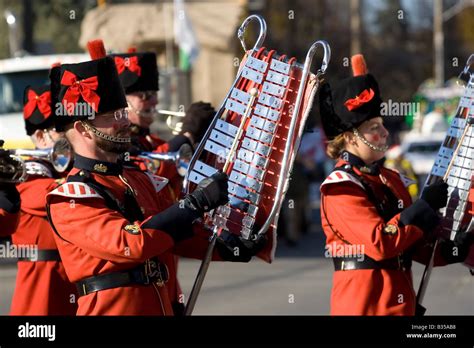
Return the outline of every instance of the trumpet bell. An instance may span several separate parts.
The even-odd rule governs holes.
[[[178,153],[178,158],[176,162],[177,170],[178,174],[183,177],[186,175],[189,165],[193,155],[193,151],[192,147],[188,144],[183,144],[179,150]]]
[[[51,158],[51,162],[55,170],[59,173],[63,173],[68,169],[73,157],[72,149],[69,142],[64,138],[60,138],[54,145],[50,156]]]
[[[138,155],[138,158],[145,161],[148,170],[152,172],[156,172],[160,166],[160,162],[174,162],[176,166],[176,169],[179,175],[183,177],[186,175],[191,159],[193,155],[193,151],[192,147],[188,144],[183,144],[178,151],[174,152],[163,153],[149,152],[143,152]]]

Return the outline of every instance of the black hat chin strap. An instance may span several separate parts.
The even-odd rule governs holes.
[[[356,128],[353,128],[353,134],[361,141],[370,148],[375,151],[382,152],[386,152],[388,149],[388,145],[385,145],[381,147],[374,145],[369,142],[360,134]]]
[[[128,137],[118,137],[106,134],[98,130],[98,129],[91,125],[83,121],[81,122],[86,129],[90,131],[96,136],[111,142],[118,143],[130,143],[132,138]]]

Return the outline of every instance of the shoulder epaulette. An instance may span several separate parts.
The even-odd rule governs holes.
[[[57,195],[66,197],[77,198],[103,198],[98,192],[86,184],[81,182],[66,182],[49,193],[48,195]]]
[[[352,182],[356,184],[365,190],[365,189],[362,183],[356,178],[352,175],[344,171],[340,170],[336,170],[331,173],[324,181],[321,185],[321,190],[324,185],[325,185],[348,181]]]
[[[166,178],[155,175],[147,171],[143,172],[148,176],[154,187],[156,192],[157,192],[161,191],[168,183],[170,181]]]

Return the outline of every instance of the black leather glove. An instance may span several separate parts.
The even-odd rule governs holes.
[[[173,312],[174,316],[180,317],[184,317],[185,315],[185,309],[186,309],[184,304],[180,302],[173,302],[172,304]]]
[[[0,183],[0,208],[10,213],[17,213],[20,209],[21,202],[19,193],[14,183]]]
[[[446,206],[448,198],[448,184],[442,181],[441,181],[428,186],[424,189],[420,198],[428,203],[432,209],[436,211]]]
[[[431,233],[439,223],[439,218],[436,213],[425,200],[419,199],[410,206],[402,211],[400,215],[399,223],[401,227],[409,225],[414,225],[421,229],[427,234],[431,234]]]
[[[184,200],[189,202],[194,209],[202,213],[209,211],[227,203],[228,201],[228,176],[224,173],[219,171],[208,178],[202,180],[194,191],[186,196]]]
[[[255,240],[247,240],[223,229],[216,242],[216,248],[221,258],[226,261],[239,262],[249,262],[253,256],[262,250],[266,243],[267,239],[264,234]]]
[[[471,245],[474,243],[474,234],[472,231],[468,233],[460,232],[457,233],[454,241],[448,240],[444,240],[440,242],[440,252],[444,260],[449,264],[461,262],[465,261],[469,253]]]
[[[216,110],[212,107],[210,103],[205,103],[201,101],[192,104],[186,112],[183,122],[182,129],[182,133],[188,132],[193,136],[195,144],[196,143],[200,142],[210,124],[216,113]]]
[[[217,172],[212,176],[201,181],[193,193],[187,195],[177,203],[163,211],[155,215],[143,224],[141,228],[149,228],[161,230],[165,232],[171,236],[176,243],[193,236],[192,227],[192,223],[197,219],[202,217],[203,213],[215,208],[228,202],[228,192],[227,175],[221,172]]]
[[[145,229],[155,229],[160,230],[168,234],[176,242],[178,242],[193,237],[192,223],[203,215],[191,207],[183,200],[181,200],[165,210],[155,215],[145,222],[141,227]]]

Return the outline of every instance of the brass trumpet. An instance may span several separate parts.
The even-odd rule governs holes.
[[[139,153],[137,157],[142,160],[146,161],[147,167],[151,172],[156,172],[159,167],[159,162],[163,161],[166,162],[174,162],[176,166],[178,174],[184,177],[186,173],[191,159],[193,155],[192,147],[188,144],[183,144],[178,151],[165,153],[147,152],[143,152]]]
[[[158,109],[158,114],[163,115],[167,115],[166,124],[172,131],[172,135],[173,133],[175,135],[180,133],[182,129],[182,121],[176,120],[173,119],[176,118],[182,118],[185,116],[185,112],[177,112],[168,110],[164,110],[160,109],[159,111]]]
[[[5,156],[0,156],[0,182],[17,183],[25,181],[29,175],[38,174],[28,171],[23,158],[32,159],[40,159],[50,162],[56,172],[61,173],[67,170],[72,159],[72,149],[69,143],[64,137],[55,142],[52,148],[37,150],[24,149],[4,150],[8,154]]]

